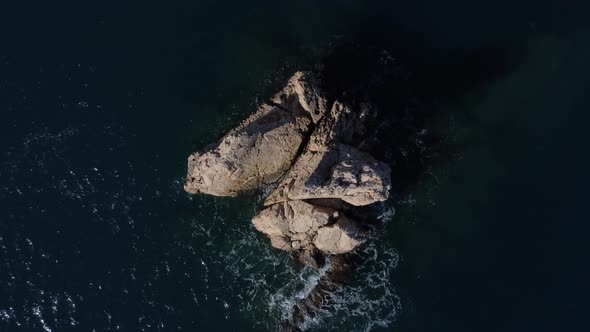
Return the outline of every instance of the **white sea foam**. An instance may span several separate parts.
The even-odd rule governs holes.
[[[398,256],[395,250],[379,248],[376,243],[372,243],[358,251],[363,263],[357,266],[351,281],[344,284],[331,283],[329,292],[324,295],[324,301],[310,313],[305,310],[299,311],[304,314],[303,320],[298,327],[303,330],[320,327],[324,330],[336,331],[344,329],[350,330],[352,325],[354,330],[369,331],[376,327],[388,327],[395,321],[401,308],[400,300],[391,280],[391,273],[398,264]],[[281,320],[289,321],[293,320],[293,311],[300,301],[308,296],[327,271],[323,269],[318,271],[305,268],[298,277],[272,295],[269,302],[271,308],[280,312]]]
[[[322,268],[318,270],[308,267],[304,267],[298,275],[291,281],[281,288],[274,294],[270,297],[269,305],[271,309],[279,311],[282,320],[292,320],[295,306],[298,305],[301,300],[303,300],[309,296],[319,283],[321,278],[324,277],[331,266],[331,262],[328,260]]]

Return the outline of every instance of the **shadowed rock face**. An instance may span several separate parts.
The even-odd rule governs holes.
[[[371,141],[371,132],[377,111],[367,103],[355,107],[336,101],[329,105],[319,77],[310,72],[297,72],[289,81],[286,87],[272,98],[271,105],[261,105],[258,111],[236,128],[227,133],[221,140],[190,156],[185,191],[192,193],[202,193],[220,196],[234,196],[242,192],[262,188],[269,185],[275,186],[264,202],[264,207],[252,220],[256,229],[269,237],[273,246],[281,250],[296,251],[301,262],[317,268],[323,264],[322,255],[335,255],[353,251],[362,241],[357,221],[344,214],[354,208],[387,200],[391,186],[390,169],[387,164],[380,162],[361,150],[367,141]]]
[[[243,191],[255,189],[277,181],[288,169],[297,156],[297,152],[305,139],[305,135],[309,130],[311,121],[305,115],[291,111],[286,111],[277,106],[263,105],[258,112],[248,118],[244,124],[225,135],[220,142],[206,148],[204,152],[196,152],[189,157],[188,165],[189,171],[185,187],[186,191],[192,193],[203,193],[218,196],[234,196]]]

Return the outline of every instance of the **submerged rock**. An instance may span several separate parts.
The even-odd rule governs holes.
[[[240,125],[223,136],[221,140],[190,156],[185,191],[192,193],[204,193],[219,196],[234,196],[245,191],[263,188],[268,185],[276,186],[264,201],[264,207],[252,220],[255,228],[270,238],[272,246],[282,250],[295,251],[301,263],[318,268],[323,265],[322,255],[336,255],[350,252],[362,243],[359,222],[349,217],[346,213],[351,209],[387,200],[391,186],[390,168],[387,164],[380,162],[360,149],[369,137],[376,113],[369,103],[353,106],[335,100],[330,106],[322,87],[320,78],[310,72],[297,72],[289,81],[286,87]]]

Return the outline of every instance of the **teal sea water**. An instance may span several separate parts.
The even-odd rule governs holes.
[[[189,1],[172,3],[69,4],[8,2],[0,4],[0,312],[0,331],[276,331],[295,303],[309,292],[322,272],[297,268],[288,254],[271,249],[268,241],[249,224],[260,197],[221,198],[186,195],[182,189],[188,153],[213,141],[255,109],[256,104],[278,89],[295,70],[318,63],[340,42],[387,51],[407,72],[416,104],[428,114],[423,126],[443,137],[447,152],[425,157],[423,167],[411,178],[393,174],[400,191],[382,226],[358,252],[360,263],[351,280],[332,291],[330,304],[307,318],[303,328],[310,331],[588,331],[588,306],[586,226],[588,114],[590,35],[587,5],[571,3],[515,2],[356,1],[242,2]]]

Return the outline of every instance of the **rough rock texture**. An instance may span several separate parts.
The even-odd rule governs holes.
[[[286,88],[273,97],[273,105],[262,105],[257,112],[244,121],[241,125],[227,133],[220,141],[206,147],[203,152],[194,152],[188,159],[188,174],[184,189],[190,193],[202,193],[220,196],[234,196],[241,192],[258,188],[276,181],[286,172],[294,161],[304,142],[308,138],[312,122],[318,120],[326,111],[326,100],[317,86],[320,80],[310,73],[298,72],[290,79]]]
[[[220,142],[206,148],[204,152],[196,152],[189,157],[188,164],[189,170],[185,187],[186,191],[192,193],[204,193],[219,196],[234,196],[240,192],[258,188],[266,184],[273,183],[283,175],[297,156],[297,152],[304,141],[311,122],[306,116],[286,111],[278,107],[271,107],[265,105],[256,113],[246,120],[244,124],[225,135]],[[274,158],[267,158],[270,154]]]
[[[371,156],[363,153],[352,147],[342,144],[336,144],[317,152],[309,150],[302,154],[275,190],[269,196],[265,202],[266,206],[289,200],[301,200],[327,198],[338,199],[355,206],[363,206],[388,199],[388,192],[390,188],[390,170],[387,165],[374,160]]]
[[[361,241],[358,227],[347,217],[337,210],[313,205],[300,200],[294,200],[275,204],[262,210],[252,221],[256,229],[270,237],[272,246],[284,250],[312,250],[316,248],[326,253],[337,254],[353,250]]]
[[[276,186],[264,202],[264,207],[252,220],[255,228],[269,237],[273,246],[280,249],[297,252],[300,262],[315,267],[323,266],[323,255],[336,255],[352,251],[363,241],[358,222],[346,216],[350,209],[386,200],[391,186],[390,166],[376,160],[370,155],[361,151],[364,142],[370,138],[377,111],[369,104],[350,105],[335,101],[330,105],[321,87],[321,79],[311,72],[297,72],[289,81],[285,88],[240,125],[226,134],[221,140],[190,156],[185,190],[192,193],[203,193],[221,196],[233,196],[245,191],[261,188],[271,184]]]
[[[336,101],[329,113],[324,116],[312,134],[304,152],[292,167],[276,189],[269,196],[265,202],[265,206],[288,200],[316,199],[323,198],[339,199],[355,206],[363,206],[387,199],[390,186],[390,169],[388,165],[378,162],[371,156],[345,143],[353,143],[355,139],[366,136],[367,122],[374,117],[375,111],[366,105],[362,105],[359,112],[354,112],[351,107]]]
[[[309,115],[314,123],[317,123],[324,115],[328,109],[326,96],[320,87],[321,83],[320,79],[316,76],[309,72],[304,72],[298,71],[290,79],[287,85],[283,91],[272,98],[273,103],[290,107],[295,100]],[[296,98],[291,97],[296,96]]]
[[[342,216],[335,224],[320,228],[319,228],[313,242],[314,246],[321,251],[332,254],[340,254],[349,252],[356,248],[362,241],[359,240],[359,230],[356,223],[344,216]]]
[[[336,142],[352,145],[359,144],[364,139],[367,134],[368,128],[375,119],[376,111],[369,105],[365,103],[361,104],[356,111],[350,106],[335,100],[330,110],[321,120],[314,131],[311,135],[307,149],[311,151],[319,151]]]

